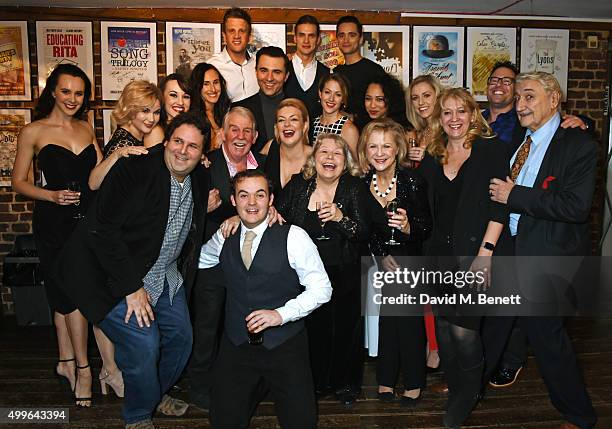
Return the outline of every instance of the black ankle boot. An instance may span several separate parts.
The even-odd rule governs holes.
[[[446,428],[459,428],[468,417],[480,398],[483,370],[485,364],[481,361],[478,365],[469,369],[458,368],[457,378],[461,380],[460,387],[453,393],[451,389],[449,400],[448,407],[443,421]]]

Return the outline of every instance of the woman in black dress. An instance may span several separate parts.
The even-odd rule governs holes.
[[[394,271],[402,265],[395,257],[421,256],[423,241],[429,237],[432,222],[427,197],[427,185],[421,175],[411,168],[411,162],[406,159],[407,154],[404,127],[390,119],[374,119],[366,125],[362,132],[358,148],[361,168],[366,172],[364,179],[378,204],[375,209],[380,212],[379,216],[391,216],[385,229],[374,229],[370,237],[370,250],[379,262],[379,270]],[[404,391],[401,396],[401,405],[413,406],[420,397],[421,389],[425,387],[426,376],[425,329],[424,321],[416,307],[413,316],[396,314],[386,315],[384,306],[379,319],[379,341],[377,365],[378,397],[383,401],[390,401],[394,399],[394,388],[398,371],[402,370]],[[398,206],[397,213],[386,212],[385,208],[390,201],[396,201]],[[400,244],[388,245],[391,229],[395,229],[394,239]]]
[[[481,114],[478,105],[469,92],[461,88],[451,88],[442,92],[436,104],[432,121],[433,142],[428,148],[428,153],[422,161],[419,170],[428,181],[429,189],[429,200],[434,219],[434,226],[427,253],[437,262],[437,270],[471,270],[491,274],[491,255],[508,255],[510,251],[510,239],[507,225],[508,213],[505,205],[493,202],[489,199],[489,183],[492,178],[504,179],[508,174],[509,164],[506,150],[501,142],[496,138]],[[480,334],[482,308],[475,310],[467,304],[438,306],[437,334],[442,364],[446,372],[449,389],[449,400],[444,422],[445,427],[455,428],[460,426],[469,415],[478,400],[482,382],[483,366],[483,347]],[[446,286],[442,293],[456,294],[460,284]],[[459,268],[459,260],[468,257],[467,262],[462,262]]]
[[[143,80],[137,80],[131,82],[124,87],[123,91],[112,112],[112,117],[117,127],[110,139],[103,148],[104,160],[92,173],[88,184],[92,190],[97,190],[112,167],[121,157],[137,156],[148,153],[147,149],[143,146],[144,137],[152,132],[159,122],[161,113],[162,94],[155,84]]]
[[[58,375],[67,379],[74,394],[78,406],[91,407],[92,378],[87,353],[88,324],[86,320],[60,288],[51,275],[56,258],[78,222],[78,213],[85,213],[91,194],[87,185],[90,172],[102,158],[93,129],[86,119],[91,93],[91,84],[85,73],[75,65],[63,64],[56,67],[49,77],[36,107],[33,122],[22,129],[18,140],[17,151],[12,174],[12,186],[15,191],[36,201],[33,217],[33,228],[49,304],[54,314],[54,322],[58,339],[59,359],[56,369]],[[43,187],[31,183],[27,177],[34,158],[38,158],[38,164],[48,184]],[[121,377],[113,359],[106,359],[103,370]]]
[[[293,175],[299,173],[312,152],[312,147],[308,143],[309,116],[305,105],[301,100],[294,98],[289,98],[282,101],[277,108],[275,126],[275,138],[267,143],[260,153],[266,156],[264,171],[273,184],[273,190],[275,194],[279,193],[289,181]]]
[[[361,316],[360,287],[360,254],[369,236],[371,207],[374,202],[365,184],[357,177],[358,169],[352,160],[348,146],[342,137],[332,134],[320,134],[317,139],[302,173],[294,175],[279,196],[277,208],[286,221],[304,228],[316,243],[334,290],[332,300],[315,311],[306,320],[309,336],[310,355],[315,387],[320,395],[334,391],[341,402],[349,406],[354,402],[360,389],[363,363],[363,324]]]

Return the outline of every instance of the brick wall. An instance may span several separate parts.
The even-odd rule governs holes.
[[[365,24],[399,25],[500,26],[525,27],[572,28],[570,35],[570,65],[568,85],[568,100],[565,107],[568,112],[585,114],[595,120],[598,137],[602,135],[604,120],[602,112],[604,92],[608,74],[607,51],[612,24],[606,23],[535,21],[484,20],[456,18],[401,18],[400,13],[388,12],[355,12],[356,16]],[[224,11],[219,9],[91,9],[18,8],[4,7],[3,20],[28,20],[32,93],[34,99],[38,96],[35,20],[89,20],[93,22],[95,93],[96,100],[92,102],[96,133],[99,143],[103,142],[102,109],[111,108],[113,103],[101,102],[100,21],[119,19],[130,21],[142,20],[157,23],[158,76],[162,77],[165,73],[165,21],[220,22]],[[0,187],[0,259],[12,249],[16,235],[31,232],[33,202],[15,194],[10,188]],[[323,23],[333,23],[347,11],[317,10],[250,9],[254,22],[267,22],[293,24],[301,14],[314,14]],[[593,244],[600,238],[602,210],[604,168],[600,168],[600,180],[592,217],[593,227]],[[3,285],[0,287],[4,312],[13,313],[11,290]],[[0,102],[0,108],[33,108],[34,102]],[[287,42],[290,52],[296,48],[293,42],[293,25],[287,25]],[[588,49],[586,39],[590,35],[597,35],[599,43],[598,49]],[[602,155],[606,146],[602,145]]]

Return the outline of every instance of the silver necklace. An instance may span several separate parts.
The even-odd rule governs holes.
[[[391,192],[397,180],[397,174],[395,174],[386,190],[384,192],[380,192],[380,191],[377,184],[377,176],[375,172],[372,179],[374,190],[377,196],[384,198]]]

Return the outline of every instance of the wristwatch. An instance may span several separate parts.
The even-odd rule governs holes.
[[[495,245],[493,243],[489,242],[484,242],[481,246],[487,250],[494,251],[495,249]]]

